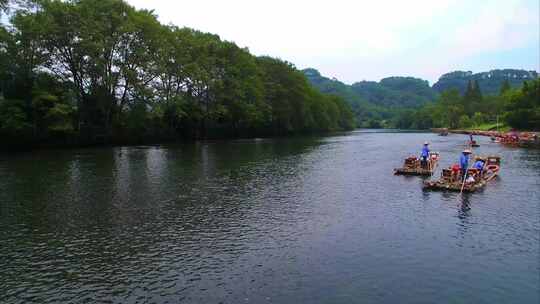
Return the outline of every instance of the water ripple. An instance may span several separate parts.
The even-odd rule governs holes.
[[[472,210],[464,211],[457,207],[460,198],[457,194],[421,192],[421,179],[392,176],[392,169],[400,165],[403,156],[417,152],[419,144],[428,139],[442,156],[442,167],[456,162],[464,137],[453,135],[443,139],[432,134],[355,132],[329,138],[216,142],[157,147],[141,147],[41,152],[14,156],[8,161],[0,159],[0,302],[11,303],[285,303],[348,303],[361,301],[368,303],[461,303],[537,303],[540,299],[540,155],[538,151],[505,148],[481,139],[481,153],[497,153],[503,155],[503,168],[500,178],[483,191],[467,197]]]

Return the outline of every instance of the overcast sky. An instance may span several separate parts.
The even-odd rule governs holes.
[[[194,0],[188,1],[166,0],[128,0],[134,7],[153,9],[161,21],[217,34],[223,39],[233,41],[242,47],[247,47],[254,55],[268,55],[292,62],[299,68],[314,67],[324,75],[350,83],[362,80],[377,80],[390,76],[415,76],[435,82],[441,74],[455,70],[468,70],[479,72],[497,68],[518,68],[540,71],[540,16],[539,0],[372,0],[368,1],[354,0],[273,0],[269,1],[243,0]]]

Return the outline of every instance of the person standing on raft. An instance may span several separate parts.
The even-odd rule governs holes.
[[[427,168],[428,160],[430,151],[428,145],[430,144],[426,141],[424,144],[421,154],[421,167],[423,168]]]
[[[464,149],[460,157],[460,163],[461,179],[464,180],[465,178],[466,172],[468,168],[469,156],[472,152],[468,149]]]

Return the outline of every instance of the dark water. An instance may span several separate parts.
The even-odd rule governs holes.
[[[460,210],[458,194],[421,191],[421,178],[393,177],[392,172],[409,153],[418,153],[424,140],[432,141],[432,149],[441,152],[444,167],[456,161],[467,137],[458,135],[439,137],[433,134],[353,132],[347,135],[315,139],[257,140],[204,143],[166,147],[101,148],[72,151],[51,151],[0,158],[0,303],[376,303],[540,303],[540,151],[506,148],[480,138],[479,152],[500,154],[503,158],[501,177],[482,192],[464,197],[472,209]]]

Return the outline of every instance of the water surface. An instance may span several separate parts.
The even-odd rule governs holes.
[[[422,192],[420,177],[393,176],[392,172],[408,154],[419,153],[423,141],[430,140],[432,149],[441,153],[443,167],[456,162],[467,137],[460,134],[444,137],[423,133],[378,133],[360,131],[332,137],[204,142],[184,145],[105,148],[38,152],[0,157],[0,303],[76,303],[99,302],[124,303],[538,303],[540,299],[540,151],[506,148],[481,137],[478,153],[500,154],[503,159],[501,176],[483,191],[462,197],[454,193]],[[470,210],[460,209],[462,199],[468,202]]]

